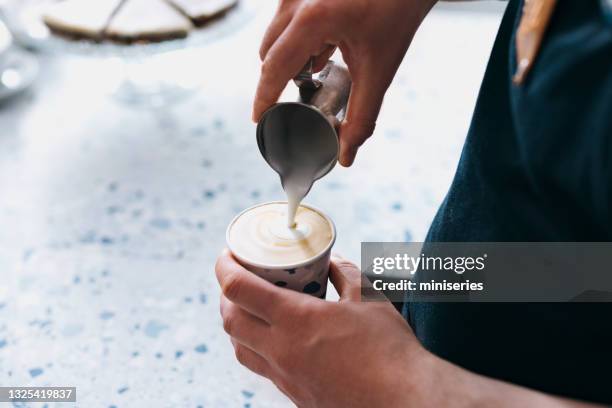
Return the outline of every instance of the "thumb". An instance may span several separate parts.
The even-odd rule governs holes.
[[[355,264],[335,254],[332,257],[330,268],[330,279],[340,296],[340,300],[357,301],[361,300],[361,289],[360,285],[361,279],[361,273],[358,267]]]
[[[359,68],[353,78],[353,82],[348,104],[346,117],[340,128],[340,150],[339,161],[342,166],[348,167],[352,165],[359,147],[371,136],[374,131],[377,119],[387,87],[380,81],[376,79],[376,75],[372,70]]]

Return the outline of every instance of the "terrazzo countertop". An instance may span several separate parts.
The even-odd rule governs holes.
[[[207,47],[172,53],[166,74],[200,79],[201,87],[189,99],[162,109],[135,107],[116,102],[110,91],[122,75],[115,60],[43,57],[41,78],[29,93],[0,105],[0,386],[77,386],[77,403],[58,406],[103,407],[285,407],[291,404],[272,385],[238,365],[218,314],[218,290],[212,265],[223,246],[226,225],[237,212],[256,203],[284,198],[277,177],[260,156],[256,147],[254,126],[250,121],[250,103],[259,70],[257,44],[275,8],[270,1],[251,24],[236,34]],[[352,169],[337,168],[315,186],[306,201],[328,212],[338,226],[337,252],[358,262],[361,241],[422,240],[454,172],[503,4],[488,4],[485,11],[466,11],[450,4],[437,8],[421,28],[386,99],[375,136],[363,149]],[[39,403],[13,406],[52,406]]]

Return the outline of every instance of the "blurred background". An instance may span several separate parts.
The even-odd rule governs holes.
[[[251,102],[259,72],[258,43],[276,7],[274,1],[245,0],[248,10],[215,33],[165,49],[144,46],[136,51],[24,43],[34,50],[27,51],[0,27],[0,386],[77,386],[78,407],[283,407],[291,405],[270,383],[248,372],[236,362],[218,313],[218,291],[213,270],[215,258],[224,245],[225,227],[236,213],[252,204],[284,198],[277,175],[266,165],[255,144],[255,126],[250,120]],[[489,54],[506,3],[488,2],[439,4],[421,27],[388,93],[374,137],[365,145],[352,169],[337,168],[317,183],[305,201],[326,211],[335,220],[339,234],[335,251],[359,263],[361,241],[421,241],[452,179]]]

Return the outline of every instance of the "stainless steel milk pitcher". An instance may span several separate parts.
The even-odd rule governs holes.
[[[350,74],[346,68],[329,61],[317,78],[313,78],[312,59],[307,66],[294,80],[300,91],[300,96],[298,102],[283,102],[275,104],[264,113],[257,126],[257,141],[261,153],[270,166],[279,174],[283,183],[290,173],[308,174],[313,182],[327,174],[335,165],[338,159],[339,149],[338,135],[336,129],[344,117],[351,86]]]

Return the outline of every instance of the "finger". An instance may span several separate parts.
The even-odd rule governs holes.
[[[234,339],[230,339],[234,347],[235,356],[239,363],[258,375],[271,379],[272,375],[272,369],[268,362],[261,356],[243,344]]]
[[[359,147],[371,136],[375,128],[376,120],[380,110],[386,90],[386,85],[377,80],[373,70],[361,69],[357,74],[353,76],[353,83],[350,95],[345,119],[341,125],[340,132],[340,150],[339,161],[341,165],[348,167],[352,165]]]
[[[237,306],[222,295],[220,308],[223,321],[223,327],[226,333],[251,349],[258,351],[263,352],[263,348],[270,333],[270,326],[265,322]]]
[[[332,261],[330,267],[330,279],[340,296],[341,300],[358,301],[361,299],[361,273],[358,267],[351,262],[335,254],[332,257]]]
[[[280,4],[275,16],[267,29],[260,46],[259,54],[262,61],[264,60],[269,50],[291,21],[294,15],[297,3],[298,2],[291,2],[288,4]]]
[[[326,65],[329,60],[336,50],[337,47],[334,45],[327,45],[323,51],[314,59],[313,66],[313,71],[318,72],[322,70]]]
[[[218,259],[215,268],[216,276],[222,290],[223,295],[229,300],[261,319],[269,323],[275,321],[283,306],[292,300],[292,292],[278,287],[266,281],[243,267],[236,261],[228,250],[224,250]]]
[[[257,122],[265,111],[276,102],[288,82],[298,74],[306,64],[312,55],[318,55],[323,48],[323,43],[320,39],[321,32],[312,29],[312,22],[299,15],[293,18],[289,25],[274,43],[268,52],[262,66],[262,70],[257,89],[253,109],[253,120]]]

